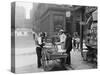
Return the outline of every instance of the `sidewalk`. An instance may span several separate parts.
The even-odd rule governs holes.
[[[36,48],[35,43],[33,39],[33,37],[31,34],[30,36],[24,37],[16,37],[15,41],[16,41],[15,45],[16,43],[15,54],[15,62],[16,60],[15,64],[16,68],[16,73],[30,73],[37,72],[41,72],[44,70],[42,69],[38,69],[37,66],[37,61]]]
[[[37,66],[37,58],[36,54],[31,54],[33,55],[24,55],[20,56],[22,55],[18,56],[17,56],[16,60],[17,58],[17,60],[16,64],[17,62],[16,66],[17,64],[16,73],[30,73],[39,72],[43,72],[43,69],[38,69]]]
[[[83,61],[83,59],[81,55],[81,52],[77,50],[73,51],[72,49],[71,54],[71,60],[72,68],[74,68],[74,70],[89,69],[94,69],[94,67],[95,69],[94,64],[89,63],[85,61]]]

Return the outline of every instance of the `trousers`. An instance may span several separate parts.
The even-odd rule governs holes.
[[[41,56],[42,58],[41,54],[42,48],[40,47],[36,47],[37,58],[37,62],[38,68],[41,67]]]

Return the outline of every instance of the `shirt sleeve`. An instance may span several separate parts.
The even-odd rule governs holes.
[[[41,37],[38,38],[38,43],[41,44],[42,44],[41,39]]]

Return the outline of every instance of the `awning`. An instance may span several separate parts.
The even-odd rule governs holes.
[[[93,19],[93,21],[97,21],[97,17],[98,19],[97,14],[98,16],[97,10],[92,13]]]

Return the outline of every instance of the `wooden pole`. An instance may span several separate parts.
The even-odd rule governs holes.
[[[81,54],[82,54],[83,48],[83,26],[84,25],[80,24],[80,46]],[[82,55],[82,56],[83,56],[84,55]]]

